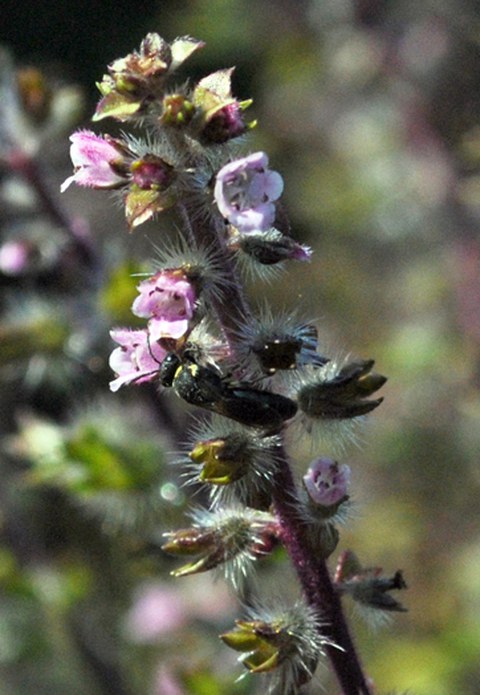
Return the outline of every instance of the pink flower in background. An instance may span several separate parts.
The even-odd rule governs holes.
[[[278,172],[268,170],[268,156],[262,152],[258,152],[230,163],[223,167],[217,174],[214,195],[219,210],[226,219],[242,233],[265,231],[271,227],[275,218],[275,209],[274,202],[281,196],[283,189],[283,180]]]
[[[194,314],[196,295],[195,289],[182,270],[162,270],[141,283],[138,287],[140,293],[132,305],[132,312],[137,316],[150,319],[149,324],[150,340],[156,341],[163,337],[178,338],[185,334],[189,328],[189,324]]]
[[[335,461],[326,457],[320,457],[311,463],[307,472],[303,479],[307,491],[312,501],[317,504],[323,506],[331,506],[337,504],[346,498],[350,479],[350,469],[348,465],[344,464],[339,464]]]
[[[186,691],[182,687],[174,672],[174,670],[163,664],[156,675],[154,687],[153,695],[186,695]]]
[[[189,619],[189,612],[181,592],[162,583],[152,584],[142,586],[137,595],[132,607],[127,615],[126,624],[126,630],[129,638],[138,643],[147,643],[155,640],[186,624]]]
[[[139,643],[151,643],[162,637],[170,637],[170,633],[174,630],[180,629],[191,624],[192,618],[210,622],[224,621],[226,616],[230,616],[235,609],[235,605],[226,586],[216,586],[213,595],[211,589],[211,577],[204,577],[191,579],[185,578],[181,586],[177,585],[173,586],[164,582],[146,582],[138,587],[135,593],[132,605],[126,615],[125,628],[128,638]]]
[[[122,386],[133,382],[140,383],[154,379],[167,352],[157,344],[151,341],[146,330],[132,330],[121,328],[110,331],[111,338],[120,345],[110,354],[109,365],[118,377],[110,383],[110,390],[115,392]]]
[[[125,152],[113,138],[105,138],[87,130],[83,130],[72,134],[70,138],[72,144],[70,148],[70,155],[74,168],[74,174],[66,179],[61,186],[62,193],[74,182],[81,186],[95,188],[114,188],[124,184],[129,180],[123,170],[125,159]]]
[[[11,240],[5,242],[0,248],[0,272],[12,276],[19,275],[28,270],[32,256],[33,250],[33,245],[26,241],[19,241]]]

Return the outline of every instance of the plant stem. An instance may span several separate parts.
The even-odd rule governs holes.
[[[208,249],[215,249],[215,255],[219,257],[225,276],[228,280],[217,295],[211,295],[212,307],[224,332],[226,338],[231,348],[234,346],[239,327],[243,323],[251,316],[251,311],[245,297],[232,259],[232,255],[228,250],[218,224],[211,220],[197,220],[193,223],[187,206],[181,206],[180,211],[188,236],[199,246]]]
[[[344,695],[372,695],[365,677],[343,613],[341,602],[332,582],[326,563],[310,545],[304,525],[297,515],[298,495],[286,454],[282,451],[282,465],[275,478],[273,492],[273,501],[282,531],[282,539],[299,578],[305,597],[309,604],[317,610],[322,619],[322,624],[318,630],[332,642],[326,650]],[[224,266],[228,271],[231,281],[226,289],[227,294],[214,299],[214,308],[227,337],[232,336],[239,323],[251,314],[248,304],[228,251],[218,230],[207,224],[192,224],[185,207],[182,212],[184,222],[188,223],[188,233],[195,239],[196,243],[216,248]]]
[[[290,467],[284,453],[282,465],[274,480],[273,499],[275,508],[282,530],[282,539],[300,580],[308,603],[318,611],[322,619],[321,632],[333,643],[325,648],[342,689],[344,695],[372,695],[364,675],[343,611],[340,598],[332,582],[325,560],[321,559],[310,545],[306,534],[302,531],[304,524],[297,516],[297,493]]]

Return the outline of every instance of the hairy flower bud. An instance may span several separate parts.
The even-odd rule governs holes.
[[[301,601],[290,608],[273,612],[257,610],[248,620],[236,620],[236,629],[219,636],[225,644],[236,651],[244,653],[240,660],[251,674],[270,674],[272,678],[272,690],[285,695],[298,691],[299,687],[310,680],[316,668],[318,660],[323,654],[324,645],[330,642],[320,634],[321,623],[313,610]]]
[[[314,325],[298,318],[294,313],[282,313],[275,315],[266,307],[256,317],[250,316],[240,327],[238,331],[238,338],[235,345],[235,353],[241,362],[252,365],[252,360],[259,373],[272,375],[281,370],[293,370],[309,364],[319,367],[328,363],[329,359],[317,353],[318,341],[317,329]]]
[[[188,466],[191,472],[188,476],[189,482],[194,484],[200,482],[211,486],[210,497],[212,506],[240,504],[260,509],[268,509],[271,503],[271,491],[273,479],[278,467],[278,453],[281,441],[278,435],[263,436],[256,430],[215,415],[208,423],[199,425],[191,434],[195,442],[188,455],[191,462]]]
[[[252,232],[248,234],[243,234],[237,230],[233,230],[230,235],[229,244],[230,248],[241,252],[249,257],[252,261],[262,266],[270,266],[275,265],[289,259],[306,262],[311,260],[312,251],[310,247],[298,244],[292,238],[285,235],[275,228],[271,228],[263,232]]]
[[[168,126],[183,127],[189,124],[195,113],[196,109],[193,103],[187,99],[183,94],[171,94],[164,97],[162,105],[163,109],[159,122],[162,125]]]
[[[197,559],[173,571],[172,575],[178,577],[206,571],[222,566],[226,576],[234,585],[238,585],[256,558],[270,550],[271,525],[276,521],[270,514],[245,508],[233,508],[210,512],[200,510],[194,513],[194,527],[165,534],[167,541],[162,547],[165,552],[176,555],[200,556]],[[262,542],[265,536],[266,543]]]

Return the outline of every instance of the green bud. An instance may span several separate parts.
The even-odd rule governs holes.
[[[184,95],[178,94],[173,94],[165,97],[163,101],[163,113],[159,120],[161,125],[167,125],[179,127],[187,125],[192,119],[196,110],[194,104],[187,99]]]
[[[240,435],[233,433],[222,439],[199,441],[189,455],[194,462],[204,464],[199,476],[200,481],[218,485],[227,485],[240,479],[248,472],[251,461],[251,453],[245,438]]]

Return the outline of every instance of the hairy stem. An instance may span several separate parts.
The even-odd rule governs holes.
[[[282,529],[282,536],[285,547],[295,568],[308,603],[318,611],[322,618],[322,635],[327,636],[333,645],[327,647],[327,653],[342,689],[344,695],[371,695],[371,691],[367,683],[346,622],[339,597],[334,587],[325,561],[318,558],[315,549],[311,547],[304,526],[298,516],[298,498],[293,476],[286,456],[283,452],[282,466],[275,478],[273,493],[274,506]],[[231,281],[226,290],[227,294],[214,299],[214,309],[227,337],[234,337],[235,327],[251,313],[240,282],[219,230],[207,224],[191,224],[188,212],[184,207],[183,212],[184,222],[188,222],[188,233],[199,243],[217,248]]]
[[[282,530],[282,539],[302,585],[305,596],[310,605],[318,610],[322,618],[322,632],[333,644],[325,648],[343,691],[344,695],[371,695],[371,691],[364,676],[357,653],[344,616],[340,598],[334,587],[325,560],[318,558],[318,553],[311,547],[307,536],[302,530],[304,526],[297,513],[297,493],[290,467],[284,453],[282,465],[274,480],[273,499],[275,508]]]
[[[252,315],[245,297],[233,262],[232,255],[226,247],[224,239],[218,224],[214,223],[211,219],[206,220],[196,219],[194,223],[187,207],[183,206],[180,210],[187,234],[199,245],[205,248],[216,248],[216,255],[220,257],[225,276],[228,280],[221,289],[221,293],[212,296],[213,309],[222,327],[230,347],[234,346],[239,326]]]

